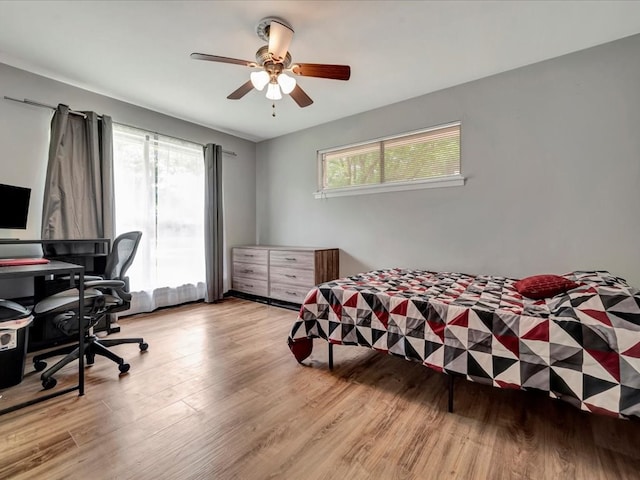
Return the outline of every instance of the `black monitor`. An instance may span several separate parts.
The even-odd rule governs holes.
[[[26,229],[31,189],[29,188],[0,184],[0,228],[11,229]]]

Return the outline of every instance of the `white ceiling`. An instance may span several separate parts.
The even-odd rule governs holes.
[[[640,32],[640,1],[228,1],[0,1],[0,62],[7,64],[179,118],[256,141],[277,136],[602,43]],[[262,92],[252,91],[239,101],[226,100],[226,96],[247,80],[251,69],[235,65],[190,60],[190,52],[201,52],[253,61],[256,50],[265,43],[254,32],[260,19],[269,16],[283,17],[296,30],[290,50],[294,62],[348,64],[353,70],[349,82],[303,77],[298,78],[299,84],[316,102],[302,110],[288,96],[276,103],[276,118],[271,117],[271,103]],[[0,92],[13,97],[20,92]]]

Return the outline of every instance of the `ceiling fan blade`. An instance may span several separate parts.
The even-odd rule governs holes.
[[[219,56],[200,53],[191,53],[190,57],[193,59],[211,61],[216,62],[233,64],[247,66],[252,66],[256,63],[244,60],[225,57]]]
[[[253,85],[250,79],[227,97],[229,99],[236,100],[241,98],[247,94],[247,93],[253,89]]]
[[[303,108],[310,105],[314,102],[299,85],[296,85],[292,92],[289,94],[299,106]]]
[[[290,27],[275,20],[272,20],[269,28],[269,38],[268,51],[271,55],[273,60],[276,62],[282,62],[285,58],[294,33],[294,32]]]
[[[349,80],[351,71],[350,66],[344,65],[316,64],[304,63],[294,64],[291,70],[296,75],[331,79],[342,80]]]

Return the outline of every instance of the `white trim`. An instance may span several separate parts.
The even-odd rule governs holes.
[[[334,197],[390,192],[434,188],[463,186],[466,179],[460,174],[448,176],[407,182],[389,183],[376,184],[363,186],[352,187],[331,189],[319,191],[313,193],[315,199],[320,199]]]

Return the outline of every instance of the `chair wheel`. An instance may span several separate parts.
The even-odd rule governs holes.
[[[118,367],[121,373],[125,373],[129,371],[130,367],[131,366],[127,363],[122,363],[124,364],[120,364]]]
[[[146,351],[148,348],[149,347],[148,343],[143,342],[139,344],[139,347],[140,351]]]
[[[86,366],[90,366],[94,364],[95,362],[95,355],[89,355],[87,356],[86,357]]]
[[[46,368],[47,364],[46,362],[42,361],[38,361],[34,363],[34,369],[39,372],[39,371],[43,371]]]
[[[48,377],[48,378],[42,380],[42,383],[43,389],[47,390],[53,388],[57,383],[56,379],[52,377]]]

